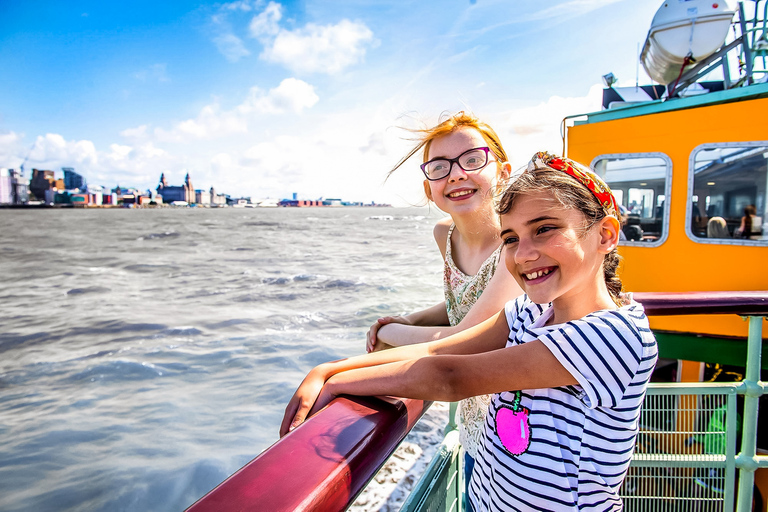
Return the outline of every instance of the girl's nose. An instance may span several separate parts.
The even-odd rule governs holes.
[[[538,253],[531,240],[522,238],[519,238],[516,249],[514,253],[514,260],[517,264],[521,264],[533,261],[538,257]]]
[[[451,169],[447,179],[451,182],[462,180],[466,180],[467,176],[466,172],[459,166],[457,162],[451,162]]]

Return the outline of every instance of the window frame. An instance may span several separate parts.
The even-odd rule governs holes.
[[[662,160],[666,166],[666,171],[664,192],[665,198],[663,210],[662,230],[661,235],[657,240],[652,242],[621,240],[618,247],[631,247],[654,248],[663,245],[669,237],[670,225],[670,211],[673,165],[672,159],[666,154],[662,152],[639,152],[637,153],[609,153],[597,155],[590,164],[590,168],[593,172],[598,173],[595,169],[596,163],[601,160],[612,159],[623,159],[658,158]],[[609,187],[611,183],[607,183]]]
[[[694,188],[695,172],[695,159],[698,152],[708,149],[747,147],[755,147],[764,146],[768,152],[768,141],[743,141],[741,142],[725,142],[705,143],[697,146],[690,152],[688,167],[688,185],[686,201],[685,234],[688,238],[695,243],[711,245],[748,246],[755,247],[768,246],[768,239],[762,240],[754,240],[734,238],[727,239],[725,238],[702,238],[695,235],[691,230],[692,200]]]

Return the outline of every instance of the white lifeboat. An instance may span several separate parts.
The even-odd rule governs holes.
[[[666,0],[655,14],[640,57],[645,70],[654,81],[666,85],[675,81],[680,75],[682,68],[693,66],[695,62],[686,63],[686,57],[690,56],[697,61],[707,57],[719,49],[725,40],[735,11],[723,0]]]

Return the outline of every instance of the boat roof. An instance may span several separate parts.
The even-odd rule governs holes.
[[[665,112],[695,108],[718,104],[742,101],[768,97],[768,83],[759,83],[746,86],[706,93],[694,96],[654,100],[638,103],[628,103],[624,105],[615,105],[608,109],[590,113],[570,116],[565,119],[574,119],[574,125],[592,124],[596,123],[649,115]]]

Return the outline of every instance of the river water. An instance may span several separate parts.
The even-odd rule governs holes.
[[[420,208],[343,208],[291,209],[198,209],[0,210],[0,511],[143,511],[184,509],[275,441],[284,406],[306,372],[320,362],[363,353],[366,328],[380,315],[406,312],[442,301],[441,259],[430,233],[441,212]]]

